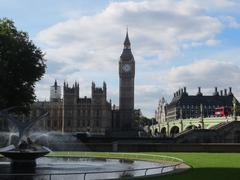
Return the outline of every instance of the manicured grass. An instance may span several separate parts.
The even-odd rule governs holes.
[[[184,160],[187,164],[191,166],[192,168],[184,172],[159,177],[145,178],[140,178],[138,179],[151,180],[240,180],[240,154],[236,153],[143,153],[148,154],[165,155],[179,158]],[[114,157],[122,157],[122,154],[112,153],[104,153],[86,152],[88,153],[82,152],[54,152],[49,155],[69,155],[84,156],[105,157],[109,158]],[[124,154],[124,158],[136,158],[136,153],[132,154]],[[140,156],[144,159],[154,160],[158,160],[158,157]]]
[[[163,153],[165,154],[183,159],[187,164],[193,167],[189,170],[185,172],[182,172],[178,174],[164,176],[160,178],[162,179],[160,180],[240,180],[240,154],[236,153]],[[159,178],[149,178],[149,180],[156,180],[161,179]]]

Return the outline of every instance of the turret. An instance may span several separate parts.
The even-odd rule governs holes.
[[[100,87],[96,87],[95,83],[93,81],[92,84],[92,97],[94,102],[94,99],[98,97],[98,98],[101,97],[102,97],[104,101],[106,101],[106,97],[107,89],[106,84],[107,83],[103,82],[103,86],[102,88]]]
[[[218,96],[219,94],[216,86],[215,88],[215,92],[213,94],[214,96]]]
[[[95,89],[96,86],[94,82],[92,82],[92,84],[91,88],[92,92],[91,93],[93,98]]]
[[[125,61],[134,61],[134,59],[133,55],[131,51],[131,44],[129,38],[128,31],[127,29],[126,36],[124,42],[124,46],[123,51],[120,57],[120,60]]]
[[[181,95],[183,95],[183,91],[184,92],[182,88],[181,89]]]
[[[198,91],[197,96],[202,96],[203,95],[201,91],[201,87],[198,87]]]
[[[79,84],[75,82],[76,83],[72,85],[74,86],[70,87],[69,88],[68,83],[64,82],[63,95],[64,104],[76,104],[78,99],[79,99]]]
[[[228,96],[232,96],[233,95],[232,90],[232,88],[230,86],[229,89]]]
[[[107,96],[107,88],[105,80],[103,83],[103,90],[105,98],[106,100]]]
[[[61,88],[59,85],[58,87],[57,80],[55,80],[54,85],[50,87],[50,100],[51,102],[56,101],[57,102],[61,100]]]
[[[188,95],[186,88],[185,86],[183,89],[183,91],[184,95]]]
[[[126,34],[126,35],[124,43],[124,49],[131,49],[131,45],[128,34],[128,28]]]
[[[78,84],[75,80],[74,89],[74,94],[77,99],[79,98],[79,82]]]
[[[224,89],[224,96],[227,96],[227,89]]]

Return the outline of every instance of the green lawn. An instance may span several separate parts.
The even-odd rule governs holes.
[[[240,154],[236,153],[147,153],[149,154],[166,155],[176,157],[182,159],[189,165],[194,167],[184,172],[159,177],[145,178],[143,180],[240,180]],[[54,152],[49,155],[69,155],[84,156],[107,157],[122,157],[123,155],[115,153],[114,154],[110,153],[95,153],[73,152],[69,153],[65,152]],[[136,158],[136,154],[130,155],[131,154],[126,155],[125,153],[124,158]],[[143,156],[142,159],[158,160],[154,157]],[[142,177],[138,179],[143,179]]]

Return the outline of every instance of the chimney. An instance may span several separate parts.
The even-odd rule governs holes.
[[[227,96],[227,89],[224,89],[224,96]]]
[[[215,96],[220,94],[218,92],[217,90],[217,87],[215,87],[215,91],[214,94]]]
[[[228,95],[233,95],[232,92],[232,87],[229,87],[229,91]]]
[[[181,90],[181,94],[183,94],[184,90],[182,88]]]
[[[183,89],[183,91],[185,96],[188,96],[188,94],[185,86]]]
[[[198,91],[197,95],[200,96],[202,96],[201,89],[201,87],[198,87]]]
[[[220,95],[223,96],[223,90],[220,90]]]
[[[198,93],[201,93],[201,87],[198,87]]]
[[[181,93],[181,90],[180,89],[178,91],[180,97]]]

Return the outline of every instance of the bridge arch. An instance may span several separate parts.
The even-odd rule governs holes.
[[[154,133],[155,136],[158,135],[159,131],[158,132],[158,128],[155,128]]]
[[[170,136],[173,137],[175,137],[173,136],[177,134],[181,131],[180,130],[178,126],[173,126],[170,131]]]
[[[165,136],[166,136],[167,132],[167,128],[165,127],[161,128],[161,129],[160,133]]]

